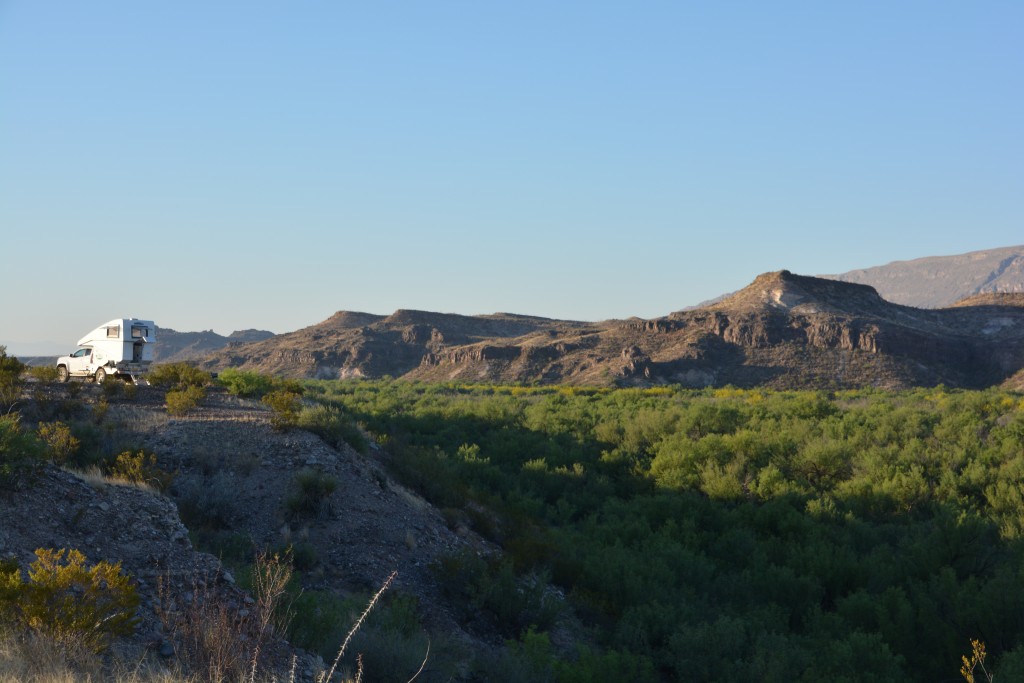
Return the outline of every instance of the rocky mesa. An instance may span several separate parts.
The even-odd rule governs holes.
[[[945,309],[921,309],[888,302],[871,286],[795,274],[784,270],[760,275],[746,288],[717,303],[652,319],[613,320],[594,323],[557,320],[510,314],[471,316],[400,310],[389,316],[342,312],[317,325],[261,341],[233,345],[208,355],[201,363],[205,369],[244,368],[298,378],[401,377],[431,381],[496,382],[644,386],[673,383],[696,387],[732,385],[783,388],[836,388],[870,386],[891,389],[942,384],[974,388],[1002,384],[1024,367],[1024,309],[1020,295],[989,293]]]

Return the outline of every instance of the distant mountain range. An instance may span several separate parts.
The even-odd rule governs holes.
[[[922,308],[938,308],[950,306],[963,299],[977,294],[994,293],[1024,293],[1024,245],[966,253],[961,255],[929,257],[906,261],[897,261],[881,266],[855,270],[837,275],[825,275],[821,277],[870,285],[885,299],[892,302]]]
[[[158,331],[158,342],[153,346],[155,362],[191,361],[202,358],[215,351],[234,344],[262,341],[275,337],[272,332],[252,329],[233,332],[226,337],[210,330],[198,332],[179,332],[173,329],[160,327]]]
[[[695,387],[728,385],[784,388],[873,386],[891,388],[942,384],[974,388],[1000,384],[1024,390],[1024,247],[1009,247],[954,256],[921,258],[824,277],[799,276],[784,270],[759,276],[745,289],[706,304],[659,318],[580,322],[505,313],[475,316],[400,310],[389,316],[343,311],[311,327],[280,335],[249,329],[225,337],[212,332],[181,332],[161,327],[155,351],[157,362],[190,361],[212,371],[233,367],[296,378],[400,377],[432,381],[649,385],[676,383]]]
[[[887,302],[870,286],[780,272],[759,275],[747,288],[713,305],[650,320],[634,319],[590,323],[505,314],[469,316],[400,310],[389,316],[341,311],[326,321],[298,331],[218,350],[200,363],[208,370],[236,367],[298,378],[401,377],[431,381],[652,385],[674,383],[697,387],[730,385],[784,388],[832,388],[874,386],[892,389],[941,384],[974,388],[1021,380],[1024,363],[1024,294],[987,294],[948,309],[926,310]]]

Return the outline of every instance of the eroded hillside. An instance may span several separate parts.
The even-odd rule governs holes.
[[[19,403],[17,424],[33,433],[42,425],[72,425],[78,444],[66,454],[68,467],[89,468],[88,461],[112,463],[117,453],[153,454],[152,477],[165,491],[96,473],[87,475],[49,463],[36,474],[0,486],[0,557],[27,572],[37,548],[80,550],[90,563],[119,563],[140,595],[139,624],[128,638],[114,644],[119,657],[189,670],[196,665],[195,645],[182,623],[210,616],[196,613],[199,605],[212,604],[224,627],[251,652],[255,642],[245,629],[258,607],[225,565],[246,565],[261,553],[288,553],[298,573],[290,601],[304,594],[311,607],[298,610],[304,640],[335,650],[366,600],[395,571],[390,591],[424,630],[411,633],[415,663],[401,658],[374,665],[412,674],[423,656],[428,633],[442,637],[452,651],[489,647],[461,630],[435,573],[440,558],[461,552],[494,552],[468,529],[450,526],[436,509],[394,480],[381,465],[379,452],[358,453],[341,442],[329,444],[307,431],[274,429],[267,406],[211,386],[202,404],[184,415],[168,416],[162,389],[145,387],[29,383]],[[259,681],[272,674],[283,680],[291,676],[292,654],[297,654],[295,676],[312,681],[330,662],[288,644],[282,631],[258,644]],[[329,483],[313,509],[294,503],[302,478]],[[14,665],[0,656],[0,673],[10,674]],[[344,626],[330,625],[327,615],[344,620]],[[352,607],[341,607],[350,596],[356,601]],[[6,442],[0,455],[10,457]]]

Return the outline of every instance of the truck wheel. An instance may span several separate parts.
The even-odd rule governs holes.
[[[69,378],[69,373],[65,365],[61,365],[57,367],[57,381],[61,383],[66,383]]]
[[[106,371],[102,368],[98,368],[95,374],[95,384],[101,384],[105,381],[106,377]]]

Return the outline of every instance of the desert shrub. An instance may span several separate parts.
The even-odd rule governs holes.
[[[200,528],[190,529],[189,535],[194,546],[198,549],[219,558],[224,564],[234,567],[243,566],[251,562],[254,556],[255,546],[252,539],[247,533],[224,530],[213,530]]]
[[[178,388],[193,387],[204,387],[212,384],[213,380],[210,374],[184,362],[173,363],[158,365],[151,370],[147,376],[148,381],[154,386]]]
[[[325,658],[330,657],[344,638],[348,628],[357,613],[355,606],[332,592],[319,590],[307,590],[298,595],[293,603],[294,617],[288,631],[288,640],[295,646],[318,653]]]
[[[338,485],[337,479],[330,475],[323,472],[307,468],[296,473],[284,502],[287,514],[292,518],[303,517],[323,517],[330,514],[331,510],[330,497]]]
[[[467,609],[463,617],[467,620],[480,618],[482,609],[492,622],[506,637],[518,637],[530,626],[546,629],[555,623],[562,607],[548,591],[548,578],[545,574],[517,577],[509,560],[482,557],[469,550],[441,556],[434,568],[446,594],[454,598]]]
[[[37,434],[41,441],[45,444],[48,457],[54,462],[60,465],[65,464],[77,451],[81,442],[73,435],[70,427],[62,422],[56,421],[54,422],[41,422],[37,428]]]
[[[108,434],[104,428],[90,421],[84,420],[71,422],[70,427],[72,435],[78,442],[79,446],[71,456],[67,463],[70,466],[79,469],[85,469],[95,466],[102,466],[108,455],[107,444]]]
[[[40,382],[53,382],[57,380],[57,371],[56,367],[45,365],[41,365],[39,366],[33,366],[28,368],[28,375],[36,380]]]
[[[167,412],[172,415],[183,415],[195,409],[206,396],[206,391],[202,386],[194,385],[190,385],[180,389],[167,391],[165,401]]]
[[[274,387],[274,380],[270,377],[254,371],[244,371],[233,368],[229,368],[218,374],[217,382],[226,388],[229,393],[237,396],[251,398],[260,398],[271,391]]]
[[[383,626],[371,619],[352,640],[352,651],[360,653],[366,678],[381,683],[405,683],[414,675],[423,663],[425,656],[429,654],[427,676],[419,680],[449,681],[454,679],[457,666],[451,654],[442,650],[437,643],[433,643],[422,630],[406,632]],[[499,676],[490,680],[506,680]]]
[[[0,626],[13,622],[15,604],[22,584],[18,562],[13,558],[1,558],[0,563]]]
[[[344,637],[329,669],[317,676],[317,681],[331,681],[343,660],[349,646],[368,622],[367,618],[380,601],[381,597],[391,586],[399,572],[394,570],[358,616],[347,633],[340,631],[342,623],[338,617],[351,603],[340,599],[334,593],[324,592],[317,593],[323,600],[312,603],[306,602],[303,609],[296,609],[296,619],[293,624],[301,622],[301,612],[305,612],[320,627],[311,631],[303,630],[315,638],[315,650],[327,656],[325,647],[330,647],[329,640],[338,641],[337,635],[344,633]],[[362,654],[357,654],[356,659],[355,681],[362,680]],[[293,631],[288,640],[294,644],[302,641],[303,637],[301,633]]]
[[[120,563],[113,564],[103,561],[87,568],[85,556],[76,549],[40,549],[35,551],[37,559],[29,568],[28,581],[23,583],[19,571],[0,572],[0,598],[5,604],[1,611],[7,614],[18,627],[38,633],[56,642],[72,646],[84,646],[95,652],[103,652],[109,647],[114,637],[132,634],[136,621],[135,614],[139,599],[129,577],[122,573]]]
[[[108,474],[116,479],[139,484],[146,484],[162,492],[166,491],[174,479],[174,475],[159,468],[155,454],[140,450],[136,452],[125,451],[117,455],[113,463],[109,466]]]
[[[7,356],[5,346],[0,345],[0,409],[5,411],[10,409],[20,398],[23,383],[22,376],[25,366],[16,358]]]
[[[319,436],[327,443],[337,448],[344,442],[360,453],[366,453],[368,449],[368,441],[353,420],[336,407],[319,404],[314,406],[303,407],[297,417],[296,425]]]
[[[69,401],[57,399],[43,388],[38,385],[33,388],[31,401],[27,402],[19,412],[23,415],[26,422],[39,422],[56,420],[70,416],[65,408]]]
[[[556,682],[555,669],[556,660],[548,634],[531,629],[523,633],[520,640],[507,640],[504,649],[498,651],[481,653],[474,662],[475,676],[482,680],[501,680],[507,683],[552,683]],[[616,679],[603,675],[597,680],[631,680],[629,679]]]
[[[20,424],[20,416],[15,413],[0,416],[0,488],[19,489],[25,487],[44,464],[44,447],[34,436],[23,431]]]
[[[295,544],[290,548],[294,569],[301,571],[309,571],[315,568],[319,562],[319,554],[316,545],[307,541],[303,541]]]
[[[584,646],[579,646],[576,661],[556,661],[556,676],[559,683],[588,683],[595,680],[628,681],[635,683],[655,683],[660,680],[649,657],[633,653],[612,650],[604,652],[595,652]]]
[[[383,600],[352,639],[352,651],[360,653],[362,665],[368,680],[384,683],[404,683],[409,680],[448,681],[459,678],[457,671],[468,658],[467,653],[458,650],[452,643],[442,639],[428,637],[419,618],[418,601],[412,595],[392,594]],[[425,666],[420,677],[414,676],[421,666]],[[501,680],[500,676],[492,680]]]
[[[176,500],[181,518],[187,527],[191,529],[218,530],[229,528],[235,506],[235,488],[237,484],[229,474],[221,472],[210,477],[193,480],[185,485]]]
[[[124,386],[127,384],[116,376],[101,384],[101,390],[104,398],[108,400],[117,398],[123,395]]]
[[[272,426],[279,431],[285,431],[296,426],[298,422],[301,394],[287,389],[279,389],[271,392],[262,397],[262,402],[270,407],[273,412],[271,419]]]
[[[103,397],[93,405],[91,412],[93,421],[97,424],[101,424],[105,418],[109,410],[109,404],[105,397]]]

